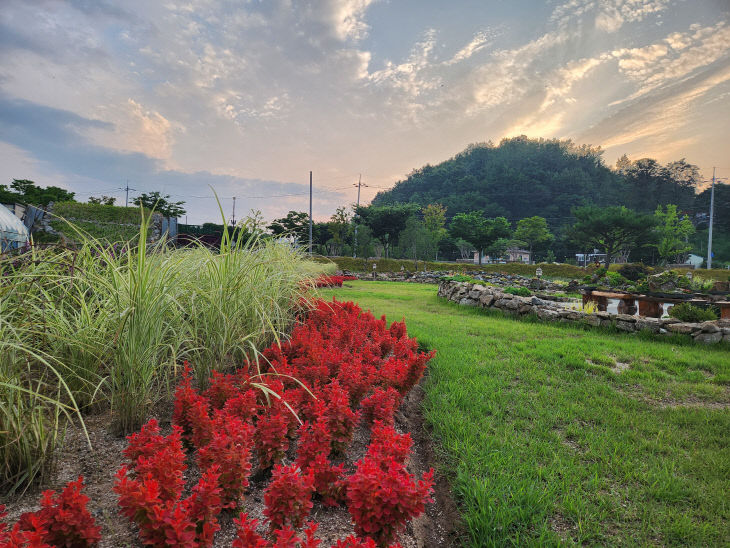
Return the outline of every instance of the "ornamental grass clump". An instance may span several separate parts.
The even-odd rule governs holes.
[[[83,428],[82,413],[112,409],[112,427],[122,435],[135,431],[144,423],[152,406],[169,395],[182,361],[189,358],[197,386],[206,387],[211,372],[228,369],[248,357],[257,364],[259,350],[281,338],[291,327],[301,306],[306,306],[308,290],[324,267],[309,262],[303,253],[272,239],[249,238],[238,230],[226,231],[220,248],[212,249],[199,245],[177,250],[164,237],[155,243],[149,241],[152,219],[149,213],[141,209],[139,234],[127,241],[112,243],[97,239],[69,222],[67,233],[74,233],[73,245],[37,246],[18,256],[0,258],[0,491],[21,489],[43,477],[69,419],[74,417]]]

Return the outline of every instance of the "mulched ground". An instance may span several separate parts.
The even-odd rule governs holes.
[[[124,461],[122,451],[126,446],[126,440],[111,434],[109,428],[111,417],[106,413],[86,417],[86,425],[94,450],[90,451],[81,430],[75,426],[68,429],[64,448],[59,452],[53,478],[43,489],[62,489],[67,482],[74,480],[81,474],[84,478],[84,493],[90,497],[89,510],[102,527],[102,548],[134,547],[141,546],[134,526],[118,513],[116,494],[112,490],[115,473]],[[460,518],[447,481],[436,469],[433,504],[427,505],[425,514],[412,521],[398,540],[406,548],[456,546],[460,537]],[[410,432],[414,442],[412,455],[408,465],[409,471],[419,477],[431,467],[436,468],[435,455],[431,439],[422,415],[423,388],[419,385],[412,389],[396,414],[396,429],[400,432]],[[327,548],[337,540],[354,533],[353,525],[346,507],[328,508],[315,501],[310,519],[320,523],[316,536],[323,540],[321,548]],[[242,508],[251,517],[259,520],[261,534],[265,532],[263,510],[263,491],[268,483],[268,476],[257,474],[254,461],[254,474]],[[2,502],[8,506],[8,523],[14,523],[22,513],[37,510],[40,493],[38,489]],[[360,425],[344,460],[333,463],[345,462],[349,473],[354,469],[354,462],[364,456],[369,440],[369,429]],[[218,518],[222,528],[215,536],[214,547],[229,547],[235,535],[235,524],[231,521],[239,512],[224,511]],[[171,405],[157,409],[154,414],[166,434],[170,428]],[[188,461],[186,496],[200,476],[192,458]],[[295,448],[293,443],[284,463],[289,465],[295,458]]]

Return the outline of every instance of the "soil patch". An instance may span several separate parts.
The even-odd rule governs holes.
[[[68,428],[63,448],[58,452],[56,465],[49,482],[22,495],[2,500],[8,511],[7,523],[14,523],[22,513],[38,510],[41,490],[50,489],[59,490],[82,474],[84,478],[84,493],[90,498],[88,509],[102,528],[101,548],[141,547],[135,526],[118,513],[117,495],[113,492],[114,475],[124,461],[122,451],[127,445],[126,440],[110,433],[111,414],[104,413],[86,417],[86,426],[94,451],[89,448],[82,430],[74,425]],[[404,548],[426,548],[458,545],[460,516],[453,500],[447,479],[437,471],[435,475],[434,503],[428,504],[424,515],[409,523],[406,530],[398,540]],[[396,415],[396,431],[410,432],[413,439],[413,451],[408,466],[409,471],[419,477],[432,467],[436,468],[436,460],[432,442],[422,415],[423,389],[419,384],[408,394]],[[319,524],[316,536],[322,540],[322,548],[327,547],[355,532],[347,507],[328,508],[316,500],[310,518]],[[257,473],[255,458],[254,471],[241,509],[251,517],[259,520],[259,532],[265,534],[263,492],[269,481],[269,474]],[[333,459],[335,464],[344,463],[349,474],[354,470],[354,463],[365,455],[370,436],[368,428],[360,424],[345,457],[339,460]],[[237,531],[232,519],[238,516],[238,511],[225,511],[218,517],[221,528],[215,536],[214,547],[230,547]],[[191,453],[187,463],[185,497],[201,475]],[[166,406],[155,413],[164,434],[170,433],[171,406]],[[296,455],[296,444],[292,443],[283,464],[292,464]]]

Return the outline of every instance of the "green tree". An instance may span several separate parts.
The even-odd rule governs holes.
[[[429,204],[421,210],[424,218],[423,223],[429,234],[433,246],[432,246],[436,260],[438,259],[438,251],[440,242],[449,234],[445,227],[446,221],[446,208],[440,204]]]
[[[662,206],[658,206],[654,214],[657,224],[655,229],[656,233],[656,243],[653,244],[661,258],[663,264],[667,263],[672,257],[681,260],[681,256],[685,254],[693,248],[689,241],[689,237],[694,234],[695,230],[694,226],[687,216],[680,217],[677,212],[677,206],[672,204],[668,204],[665,212]]]
[[[390,248],[398,244],[398,236],[405,228],[407,220],[418,212],[420,208],[415,204],[394,204],[396,205],[377,206],[361,206],[356,208],[356,213],[360,218],[363,224],[369,226],[372,231],[374,237],[378,239],[383,245],[385,249],[385,255],[388,256]]]
[[[114,205],[117,198],[104,195],[100,197],[89,196],[88,203],[92,204],[109,205]]]
[[[435,245],[431,231],[429,231],[425,224],[413,216],[406,221],[406,226],[399,236],[399,246],[404,255],[414,260],[415,269],[417,269],[417,260],[425,258],[432,253]]]
[[[450,232],[453,238],[460,238],[472,244],[477,250],[479,254],[479,264],[482,264],[482,259],[483,251],[500,238],[505,238],[509,236],[511,232],[511,228],[508,221],[503,217],[499,217],[492,219],[486,219],[480,211],[473,211],[468,213],[461,213],[454,216],[450,226]]]
[[[7,185],[0,185],[0,202],[7,203],[16,202],[38,206],[47,206],[50,202],[55,202],[73,201],[75,194],[59,187],[51,186],[44,188],[37,186],[34,181],[21,179],[13,179],[9,189]]]
[[[285,218],[275,219],[267,228],[273,235],[278,236],[288,234],[294,235],[299,242],[308,242],[309,222],[309,214],[304,212],[289,211]]]
[[[523,241],[527,244],[530,254],[530,263],[532,263],[532,258],[533,246],[552,241],[554,237],[549,230],[546,219],[539,216],[534,216],[529,218],[521,219],[518,223],[514,238]]]
[[[169,195],[162,196],[158,190],[150,193],[143,193],[133,201],[134,204],[155,211],[168,218],[176,218],[185,215],[186,211],[182,206],[186,203],[183,201],[174,202],[170,200],[171,196]]]
[[[610,265],[611,259],[621,252],[629,253],[632,248],[652,242],[653,230],[657,223],[656,218],[652,215],[638,213],[623,206],[607,207],[586,206],[577,208],[571,211],[577,220],[570,230],[570,239],[583,248],[598,248],[606,254],[605,263],[606,269]]]
[[[332,237],[327,242],[330,255],[340,255],[344,246],[348,232],[350,228],[350,217],[345,206],[337,208],[336,212],[332,215],[329,223],[327,223],[328,229]]]

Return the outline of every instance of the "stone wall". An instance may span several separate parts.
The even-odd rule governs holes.
[[[571,309],[537,297],[522,297],[505,293],[498,288],[463,282],[448,281],[439,284],[438,296],[465,306],[497,309],[509,314],[520,316],[532,314],[545,321],[570,322],[593,326],[612,326],[625,332],[635,332],[646,330],[656,334],[671,334],[675,333],[687,335],[699,342],[713,344],[721,341],[730,342],[730,320],[721,320],[699,323],[685,323],[673,318],[661,319],[603,312],[589,313]]]

